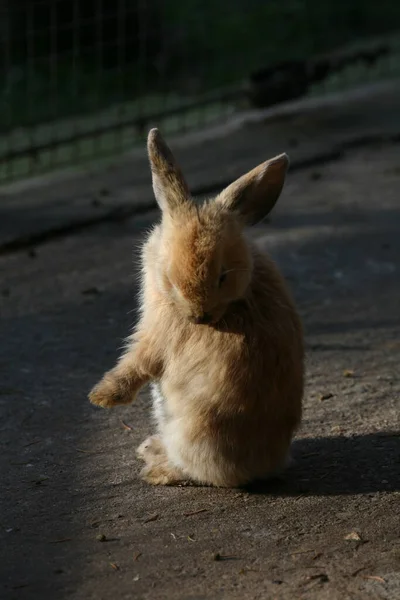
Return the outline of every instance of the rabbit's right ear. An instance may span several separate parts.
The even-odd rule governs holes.
[[[167,145],[158,129],[154,128],[149,132],[147,143],[148,153],[152,174],[152,180],[155,197],[162,211],[167,212],[172,215],[180,208],[191,203],[190,192],[182,173],[171,151]]]

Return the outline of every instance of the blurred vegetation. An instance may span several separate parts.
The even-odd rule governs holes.
[[[400,2],[394,0],[272,0],[211,0],[66,0],[3,0],[0,36],[2,42],[0,90],[0,130],[4,132],[19,127],[99,111],[126,101],[135,102],[137,112],[148,112],[149,96],[153,98],[152,109],[158,110],[181,97],[196,96],[209,89],[239,82],[252,70],[278,61],[314,55],[367,36],[384,34],[400,27]]]
[[[227,86],[237,86],[255,70],[287,60],[308,58],[346,45],[355,48],[362,40],[390,35],[392,52],[371,66],[361,61],[311,87],[308,91],[312,96],[389,76],[400,76],[400,0],[274,0],[213,0],[0,0],[0,182],[92,160],[106,160],[142,141],[148,126],[158,124],[166,134],[206,125],[233,113],[237,108],[236,100],[228,100],[218,92]],[[137,123],[137,119],[170,109],[180,109],[166,116]],[[193,102],[203,99],[212,92],[212,101],[193,107]]]

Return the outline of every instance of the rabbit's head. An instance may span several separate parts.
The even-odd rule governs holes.
[[[154,193],[163,215],[158,244],[157,264],[152,267],[156,269],[156,279],[161,291],[171,299],[187,319],[196,324],[214,324],[221,320],[228,306],[244,297],[251,281],[253,268],[251,250],[243,234],[244,225],[254,224],[264,218],[274,206],[281,192],[289,162],[287,156],[283,154],[261,164],[231,184],[213,200],[197,205],[192,199],[184,177],[171,152],[157,129],[152,129],[148,137],[148,150],[151,167]]]

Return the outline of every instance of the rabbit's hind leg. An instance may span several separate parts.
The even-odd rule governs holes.
[[[146,457],[146,466],[142,469],[141,474],[142,479],[153,485],[174,485],[183,484],[187,479],[180,469],[171,464],[166,454],[155,454],[150,457]]]
[[[137,449],[137,453],[138,457],[145,461],[146,465],[141,472],[141,478],[153,485],[172,485],[182,483],[185,478],[182,471],[170,463],[166,453],[165,447],[159,435],[153,435],[145,440]]]
[[[159,433],[148,438],[137,448],[137,455],[140,459],[144,460],[146,464],[141,473],[141,478],[153,485],[187,485],[192,483],[179,467],[175,466],[168,457],[166,448],[162,439],[167,421],[165,406],[166,402],[158,383],[153,383],[151,387],[151,393],[153,401],[153,414],[157,427]]]

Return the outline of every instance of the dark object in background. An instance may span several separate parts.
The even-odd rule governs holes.
[[[391,48],[389,44],[381,44],[358,50],[341,50],[319,56],[311,60],[298,60],[288,61],[257,70],[250,75],[248,91],[248,100],[253,107],[260,108],[265,108],[278,103],[296,99],[305,95],[312,84],[322,81],[332,74],[340,71],[352,64],[363,62],[370,66],[383,56],[388,54]]]
[[[281,102],[298,98],[306,94],[309,85],[309,81],[307,71],[307,63],[304,61],[296,60],[294,61],[288,61],[258,70],[250,75],[248,97],[250,103],[253,107],[260,108],[268,107]]]

